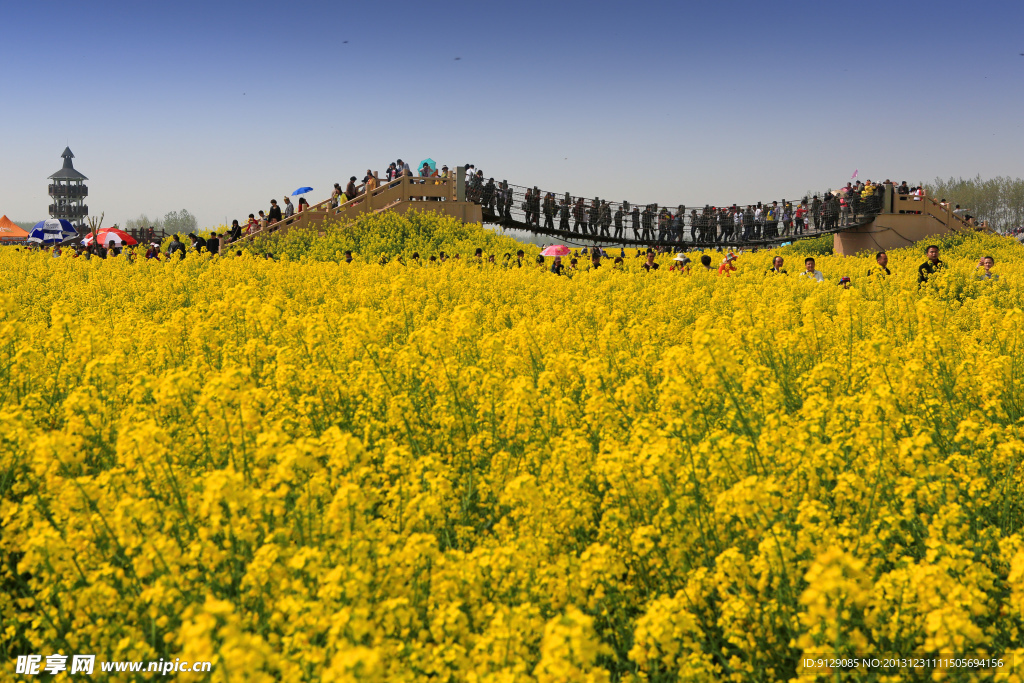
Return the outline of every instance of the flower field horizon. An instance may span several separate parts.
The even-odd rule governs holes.
[[[7,668],[18,655],[89,652],[110,660],[213,661],[205,680],[529,682],[859,680],[1020,680],[1024,667],[1024,474],[1024,358],[1024,246],[987,233],[936,237],[947,267],[918,285],[923,245],[889,252],[890,277],[870,275],[874,258],[816,255],[825,283],[799,277],[804,246],[741,255],[730,278],[704,272],[643,271],[631,251],[622,271],[606,267],[561,278],[528,263],[512,268],[473,262],[474,246],[499,255],[523,245],[447,218],[385,215],[315,233],[291,233],[249,246],[242,257],[191,255],[179,262],[78,259],[0,249],[0,658]],[[1003,667],[813,669],[813,658],[936,657],[1003,658]],[[977,280],[974,267],[985,254],[995,256],[998,281]],[[462,255],[458,262],[416,264],[441,248]],[[778,252],[787,259],[788,277],[766,272]],[[356,263],[342,262],[345,248],[359,251]]]

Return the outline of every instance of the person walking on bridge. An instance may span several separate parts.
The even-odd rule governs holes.
[[[652,236],[657,243],[663,243],[665,240],[667,229],[667,210],[664,208],[659,209],[655,206],[653,221],[654,219],[654,228],[652,231]]]
[[[632,229],[634,233],[634,239],[639,241],[641,237],[641,219],[639,207],[634,205],[630,212]],[[626,203],[627,209],[628,211],[628,203]]]
[[[641,223],[642,227],[641,236],[641,240],[645,242],[650,242],[652,238],[652,223],[653,216],[652,214],[651,205],[647,205],[641,215]]]
[[[270,225],[278,222],[282,220],[282,213],[280,208],[277,203],[276,199],[272,199],[270,208],[267,215],[267,224]]]
[[[600,210],[601,234],[606,237],[610,237],[610,230],[612,219],[610,206],[607,201],[602,200]]]
[[[822,203],[818,196],[819,195],[814,195],[811,202],[810,214],[813,222],[813,227],[816,232],[821,229],[822,213]]]
[[[569,219],[572,201],[569,193],[566,193],[559,205],[559,230],[568,232],[570,229],[570,223]]]
[[[574,220],[573,231],[582,234],[587,234],[586,223],[586,213],[582,197],[576,199],[577,200],[573,208],[573,216]]]
[[[784,236],[790,236],[792,229],[792,205],[783,200],[783,205],[781,211],[782,213],[781,218],[783,227],[781,234]]]
[[[544,228],[548,230],[554,230],[554,224],[553,219],[555,211],[555,201],[552,193],[548,192],[545,196],[543,203],[543,208],[545,220],[544,224]]]
[[[500,223],[500,221],[504,219],[504,203],[505,191],[502,185],[498,185],[495,189],[495,211]]]
[[[825,225],[827,230],[835,230],[838,226],[840,210],[840,201],[838,195],[831,195],[826,204],[826,216]]]
[[[614,214],[614,219],[615,231],[614,235],[616,239],[622,239],[623,233],[623,208],[621,204],[616,210]]]
[[[505,220],[510,220],[510,213],[513,202],[513,190],[508,186],[507,181],[502,181],[502,188],[504,192],[505,198],[504,216]]]
[[[795,226],[794,235],[803,235],[805,231],[804,227],[805,225],[805,218],[808,212],[808,202],[806,198],[801,201],[795,212]]]
[[[751,205],[747,205],[742,215],[742,224],[743,228],[742,237],[743,241],[748,241],[752,236],[754,221],[754,212]]]
[[[532,222],[532,218],[531,214],[532,210],[532,189],[527,188],[522,205],[525,215],[525,222],[527,226],[530,226]]]
[[[771,206],[769,207],[765,217],[765,239],[771,239],[778,236],[777,225],[778,227],[779,212],[778,203],[777,201],[773,201]]]
[[[488,182],[483,189],[483,208],[495,214],[496,187],[493,178],[489,178]]]

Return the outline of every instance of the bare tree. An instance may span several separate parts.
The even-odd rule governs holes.
[[[98,231],[102,228],[102,224],[105,216],[105,212],[98,217],[94,216],[88,217],[87,222],[90,228],[94,244],[97,240]]]

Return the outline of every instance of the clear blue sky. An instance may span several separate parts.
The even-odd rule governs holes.
[[[248,215],[303,184],[317,188],[310,198],[324,198],[333,184],[400,158],[414,163],[428,156],[452,166],[471,161],[497,180],[619,200],[696,204],[770,200],[843,184],[856,167],[862,178],[920,181],[940,176],[1024,176],[1024,3],[981,1],[969,3],[940,1],[889,4],[785,2],[490,3],[64,2],[7,4],[0,53],[0,75],[5,101],[0,109],[0,211],[17,220],[43,219],[48,205],[46,177],[61,166],[60,152],[70,144],[77,168],[90,177],[90,210],[107,214],[106,224],[187,207],[205,226]]]

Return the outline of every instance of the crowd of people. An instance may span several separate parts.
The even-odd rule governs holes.
[[[418,170],[414,171],[408,163],[399,159],[390,163],[384,173],[384,179],[380,177],[379,172],[368,169],[360,182],[356,176],[351,176],[343,188],[340,183],[334,183],[330,197],[322,203],[332,208],[337,208],[351,201],[356,202],[368,192],[372,192],[382,186],[395,183],[406,177],[419,177],[425,182],[445,183],[454,176],[446,164],[440,167],[424,162]],[[238,221],[233,221],[231,237],[232,242],[249,235],[253,235],[265,229],[275,230],[275,225],[311,208],[304,196],[299,198],[297,204],[292,201],[291,197],[286,195],[281,203],[271,198],[269,207],[254,214],[250,213],[244,226],[240,226]],[[472,172],[473,166],[469,164],[467,173]]]
[[[858,219],[878,213],[883,206],[887,181],[881,183],[853,181],[841,189],[807,197],[795,202],[785,200],[723,207],[707,205],[702,208],[689,208],[682,204],[674,209],[656,204],[641,206],[626,201],[616,204],[596,197],[590,200],[567,193],[559,199],[551,192],[544,193],[536,187],[526,188],[516,209],[515,190],[505,182],[496,185],[493,178],[483,182],[482,172],[471,173],[467,194],[468,198],[479,203],[501,223],[525,224],[526,228],[539,231],[555,231],[606,238],[610,241],[629,239],[646,244],[700,243],[715,244],[767,241],[814,232],[826,232],[857,223]],[[893,189],[896,193],[923,196],[923,188],[909,186],[905,181]]]
[[[190,253],[209,253],[215,256],[229,253],[226,247],[230,242],[231,233],[214,233],[206,238],[191,232],[187,237],[190,244],[188,249],[178,234],[173,235],[165,251],[158,242],[137,247],[120,245],[112,241],[107,245],[71,246],[72,258],[116,258],[152,260],[183,259]],[[636,250],[634,258],[643,259],[640,268],[646,272],[657,270],[661,267],[657,260],[659,256],[672,255],[668,271],[688,275],[693,267],[727,277],[738,270],[737,264],[743,252],[725,252],[716,268],[712,254],[701,253],[698,266],[686,252],[651,247]],[[608,260],[612,260],[611,269],[625,270],[627,256],[624,248],[613,258],[605,248],[597,247],[572,250],[566,263],[561,255],[553,256],[549,266],[544,255],[537,255],[532,267],[560,276],[603,267]],[[485,256],[482,248],[477,248],[468,263],[475,265],[509,268],[531,267],[523,249],[513,254],[507,251],[499,262],[494,254]],[[926,259],[917,269],[919,283],[926,283],[933,274],[947,267],[940,259],[938,245],[928,245],[925,250]],[[417,251],[407,260],[400,256],[396,260],[403,265],[439,265],[450,261],[461,262],[460,254],[449,255],[442,251],[423,260]],[[991,255],[979,259],[975,277],[980,280],[999,280],[998,274],[991,272],[996,262]],[[818,270],[813,256],[804,259],[804,269],[797,274],[821,283],[826,281],[824,274]],[[891,276],[887,252],[876,253],[876,265],[868,272],[871,277]],[[773,257],[769,275],[788,275],[783,255]],[[835,283],[849,289],[852,280],[844,275]],[[56,244],[52,249],[53,258],[62,256],[64,248]],[[355,260],[352,250],[344,252],[344,262],[351,263]],[[47,245],[38,245],[28,250],[51,251]],[[265,253],[258,256],[273,260],[273,254]],[[238,249],[232,256],[241,258],[244,252]],[[385,265],[389,260],[382,258],[380,264]]]
[[[477,248],[472,258],[466,261],[474,265],[509,268],[531,267],[558,275],[571,275],[584,270],[594,270],[605,266],[608,260],[612,260],[611,269],[625,270],[627,255],[623,247],[615,257],[602,247],[584,248],[566,255],[567,261],[560,255],[551,257],[550,266],[544,255],[538,255],[531,264],[521,249],[514,254],[506,252],[499,261],[494,254],[484,255],[482,248]],[[716,267],[712,253],[701,253],[698,266],[687,253],[649,247],[635,251],[634,258],[643,260],[640,268],[646,272],[660,269],[659,256],[672,256],[668,271],[688,275],[693,267],[727,277],[738,271],[737,264],[743,252],[735,253],[731,251],[724,253]],[[945,263],[939,259],[939,246],[930,244],[925,250],[926,260],[917,267],[917,279],[919,284],[927,282],[930,276],[946,267]],[[423,260],[418,252],[413,254],[409,260],[399,257],[397,261],[404,265],[430,265],[443,264],[451,260],[458,262],[462,258],[457,254],[450,256],[442,251]],[[986,256],[979,260],[975,277],[980,280],[999,280],[999,275],[991,272],[995,264],[993,256]],[[818,268],[814,257],[805,257],[803,270],[798,272],[796,276],[810,278],[818,282],[828,281]],[[869,277],[887,277],[893,274],[888,265],[888,254],[883,251],[876,254],[876,265],[869,270]],[[788,275],[784,256],[774,256],[768,274]],[[840,276],[835,284],[848,289],[852,282],[850,276]],[[353,262],[352,251],[346,251],[345,262]]]
[[[70,251],[72,257],[89,259],[94,258],[104,259],[122,257],[132,261],[141,258],[147,260],[165,260],[173,257],[184,258],[189,251],[197,253],[204,252],[216,255],[224,252],[226,246],[238,239],[237,220],[232,230],[220,233],[212,232],[209,237],[204,237],[193,232],[186,236],[190,249],[187,249],[179,234],[173,234],[167,248],[163,249],[161,244],[157,242],[139,245],[130,245],[111,239],[106,245],[98,244],[61,246],[33,245],[30,250],[34,248],[51,253],[53,257],[61,257],[66,250]],[[242,251],[236,251],[235,256],[242,256]]]

